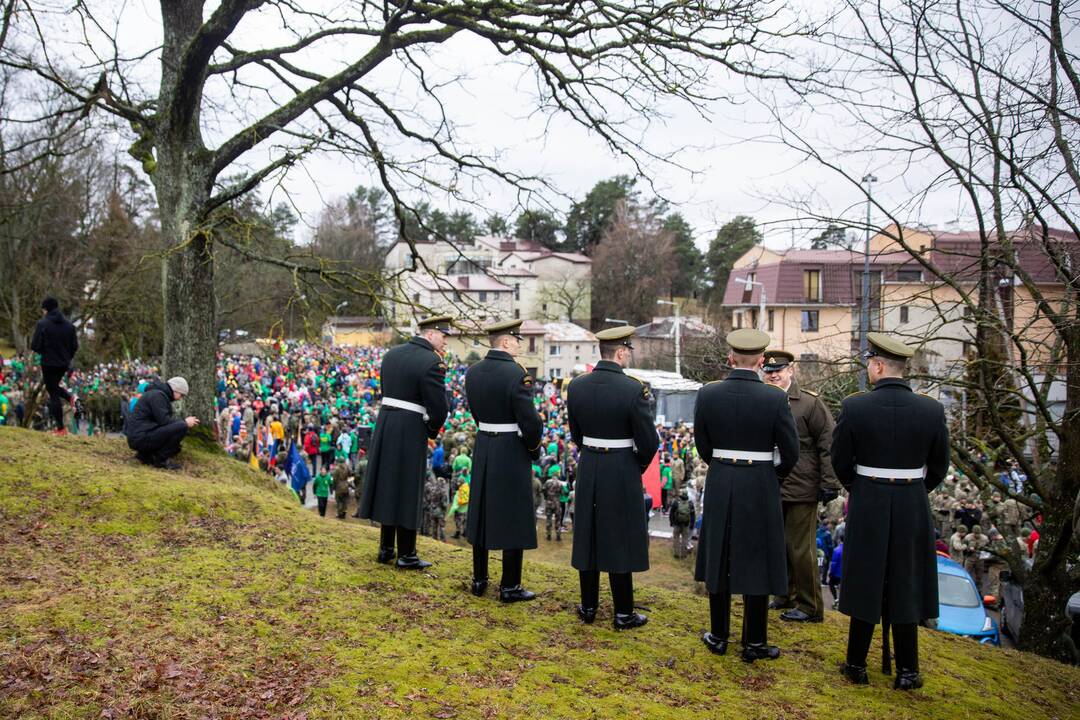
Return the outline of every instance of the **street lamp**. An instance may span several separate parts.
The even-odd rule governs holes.
[[[752,292],[753,286],[759,286],[761,290],[759,297],[759,308],[758,329],[764,331],[766,328],[766,304],[767,300],[766,293],[766,288],[763,282],[753,280],[749,273],[743,281],[736,280],[736,282],[743,282],[745,292]]]
[[[666,305],[672,305],[674,308],[674,326],[673,330],[675,345],[675,370],[676,374],[681,376],[680,343],[680,322],[679,307],[676,302],[663,300],[657,300],[657,304]]]
[[[624,320],[605,317],[604,322],[614,323],[624,325],[629,325],[628,321]]]
[[[335,307],[334,312],[336,313],[343,307],[349,304],[347,300],[340,303]]]
[[[867,334],[869,329],[870,258],[871,187],[878,179],[874,175],[868,173],[862,177],[862,182],[866,184],[867,199],[866,203],[867,213],[864,255],[864,266],[861,285],[862,293],[860,315],[860,331],[859,354],[860,362],[864,361],[868,346]],[[867,383],[867,375],[865,369],[859,375],[859,390],[865,390]]]

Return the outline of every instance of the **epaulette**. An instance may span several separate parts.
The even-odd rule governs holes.
[[[524,385],[531,388],[532,382],[532,376],[525,367],[518,362],[515,361],[515,364],[523,371],[524,375],[522,379]]]
[[[856,396],[867,394],[867,391],[863,390],[859,390],[852,393],[851,393],[844,398],[845,400]]]
[[[724,381],[719,379],[717,380],[710,381],[704,384],[708,385],[715,384],[723,382]]]
[[[801,391],[806,394],[810,395],[814,397],[819,397],[819,393],[811,390],[806,389],[802,389]]]

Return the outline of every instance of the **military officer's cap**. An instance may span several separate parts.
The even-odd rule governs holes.
[[[764,354],[765,362],[763,368],[765,372],[772,372],[777,371],[791,364],[795,359],[793,354],[784,350],[769,350]]]
[[[752,354],[759,353],[765,350],[770,341],[769,335],[762,331],[754,329],[738,329],[728,333],[726,337],[726,341],[733,351],[745,354]]]
[[[892,360],[906,361],[914,355],[914,349],[887,334],[878,332],[868,332],[867,337],[869,346],[866,355],[866,359],[877,356]]]
[[[501,335],[510,335],[520,340],[524,339],[519,330],[524,320],[518,319],[511,319],[494,323],[483,328],[485,333],[493,337]]]
[[[605,329],[596,333],[596,338],[601,344],[610,345],[622,345],[632,349],[631,339],[635,334],[637,328],[627,325]]]
[[[437,315],[424,318],[418,321],[418,326],[421,331],[434,329],[444,333],[450,333],[452,329],[452,317],[449,315]]]

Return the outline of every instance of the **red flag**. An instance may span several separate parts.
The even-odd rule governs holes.
[[[661,506],[661,487],[660,470],[659,453],[656,453],[653,458],[649,466],[643,474],[642,477],[645,487],[652,498],[653,506],[654,509]]]

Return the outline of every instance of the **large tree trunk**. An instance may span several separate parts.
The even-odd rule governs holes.
[[[20,353],[25,352],[27,348],[26,335],[22,332],[21,305],[18,290],[13,282],[10,289],[11,299],[10,314],[11,334],[13,345],[16,351]]]
[[[203,21],[203,0],[163,0],[161,4],[163,23],[162,75],[159,102],[162,112],[154,129],[154,146],[158,157],[144,160],[144,167],[151,163],[166,249],[163,271],[164,331],[163,373],[167,377],[179,374],[187,379],[190,391],[182,406],[185,414],[194,415],[207,427],[212,427],[215,380],[216,341],[212,241],[205,222],[206,207],[213,182],[210,156],[202,140],[199,121],[199,108],[204,77],[181,77],[185,56]]]

